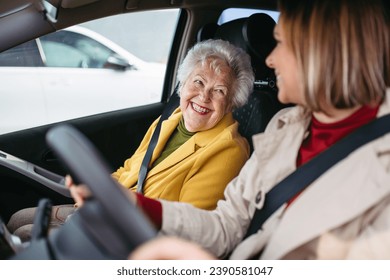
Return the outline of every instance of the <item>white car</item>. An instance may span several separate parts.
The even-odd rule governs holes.
[[[0,70],[1,98],[2,109],[0,113],[0,134],[36,126],[109,111],[153,103],[160,102],[166,66],[162,64],[145,62],[96,32],[80,26],[75,26],[46,35],[13,48],[0,54]]]

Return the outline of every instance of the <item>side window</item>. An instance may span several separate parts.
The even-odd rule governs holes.
[[[102,44],[92,37],[87,36],[87,34],[94,34],[96,39],[99,35],[85,28],[79,27],[74,27],[67,30],[63,30],[41,37],[40,40],[45,58],[45,65],[48,67],[62,67],[85,68],[103,68],[109,58],[114,52]]]
[[[244,17],[248,17],[253,14],[256,13],[265,13],[269,15],[277,22],[279,17],[279,12],[266,10],[253,9],[235,8],[229,8],[225,10],[224,10],[221,15],[219,19],[218,24],[222,24],[229,21],[240,18]]]
[[[0,67],[10,66],[13,67],[36,67],[43,66],[42,59],[36,42],[37,41],[33,40],[26,43],[20,45],[13,48],[0,53]]]
[[[0,134],[71,119],[160,102],[161,98],[167,62],[177,24],[180,9],[128,13],[87,22],[48,34],[0,53],[0,83],[2,87],[2,96],[7,96],[1,101],[3,108],[9,108],[9,111],[0,110],[0,120],[17,119],[17,122],[0,122]],[[26,105],[20,104],[25,101]]]

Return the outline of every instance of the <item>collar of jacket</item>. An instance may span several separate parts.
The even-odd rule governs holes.
[[[267,127],[264,133],[257,134],[253,137],[254,153],[261,168],[261,173],[257,179],[257,187],[263,196],[277,183],[296,169],[296,163],[297,153],[302,142],[305,136],[305,133],[310,122],[310,112],[301,107],[297,106],[284,109],[277,113]],[[248,188],[243,192],[244,198],[251,200],[252,193]],[[264,196],[256,205],[257,208],[261,208],[264,202]]]
[[[152,175],[157,173],[178,162],[192,154],[199,148],[204,147],[213,141],[214,141],[215,137],[225,130],[228,127],[234,124],[238,125],[234,119],[232,113],[228,113],[220,120],[216,126],[208,130],[198,132],[195,134],[180,147],[154,168],[147,174]],[[161,153],[165,145],[173,131],[175,130],[182,116],[181,108],[177,108],[168,119],[162,122],[161,132],[159,138],[159,140],[154,151],[152,160],[154,161],[157,156]]]
[[[232,113],[230,112],[223,117],[217,124],[216,126],[210,129],[203,131],[198,132],[194,134],[193,138],[194,144],[200,147],[204,147],[213,139],[225,129],[229,126],[235,123]],[[176,128],[183,114],[178,107],[173,113],[167,120],[163,122],[163,126],[165,125],[171,127]],[[171,128],[169,135],[174,131]]]

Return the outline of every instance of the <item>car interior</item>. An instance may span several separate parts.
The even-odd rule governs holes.
[[[189,48],[198,41],[214,38],[227,40],[248,52],[251,57],[256,79],[248,104],[234,111],[234,116],[239,123],[239,132],[247,138],[253,150],[251,135],[262,132],[273,115],[285,106],[278,102],[274,73],[265,64],[265,58],[275,45],[273,37],[274,20],[264,12],[218,24],[218,19],[222,11],[231,7],[276,10],[276,1],[222,0],[209,1],[183,0],[159,1],[151,0],[79,0],[7,1],[0,1],[0,33],[4,39],[0,43],[0,52],[32,39],[85,21],[117,14],[158,9],[177,8],[181,10],[167,66],[163,91],[159,103],[100,114],[27,129],[0,135],[0,216],[2,220],[0,228],[0,237],[1,258],[22,259],[124,259],[133,248],[156,235],[155,231],[127,199],[122,189],[108,175],[123,163],[137,148],[150,124],[162,113],[175,87],[175,74],[179,64]],[[47,234],[47,223],[51,205],[74,203],[64,185],[65,174],[70,174],[78,181],[85,183],[90,187],[94,197],[75,213],[71,221],[52,234]],[[34,224],[34,237],[29,244],[18,244],[7,231],[5,225],[13,213],[21,209],[40,205]],[[122,223],[114,217],[118,216],[129,223]],[[115,210],[110,201],[116,201],[115,206],[122,211]]]

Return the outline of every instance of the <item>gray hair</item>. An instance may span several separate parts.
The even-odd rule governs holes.
[[[247,101],[249,96],[253,89],[254,79],[254,75],[251,63],[250,56],[242,49],[233,45],[226,41],[218,39],[216,40],[210,39],[198,43],[190,49],[183,61],[178,70],[177,77],[179,84],[179,96],[182,87],[194,69],[198,64],[202,64],[211,59],[210,66],[216,71],[218,71],[218,64],[214,61],[221,61],[225,62],[231,70],[234,79],[231,91],[232,91],[231,102],[233,109],[243,106]]]

